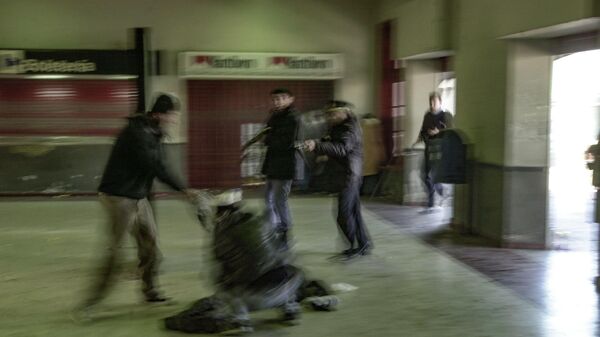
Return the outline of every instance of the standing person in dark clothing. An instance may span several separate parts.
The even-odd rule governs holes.
[[[270,93],[273,106],[270,117],[267,122],[268,131],[264,140],[267,150],[261,172],[266,176],[266,206],[270,216],[271,220],[284,244],[287,246],[288,238],[287,234],[292,224],[288,203],[288,198],[294,179],[302,179],[304,166],[300,151],[296,149],[295,144],[300,138],[298,113],[293,105],[294,95],[287,89],[275,89]]]
[[[427,204],[427,209],[430,210],[434,207],[434,195],[436,191],[442,197],[444,197],[444,192],[443,185],[438,183],[434,183],[432,173],[433,166],[432,163],[433,160],[431,151],[432,141],[440,137],[441,130],[452,127],[453,121],[452,113],[442,110],[441,103],[441,97],[439,93],[434,92],[429,95],[429,102],[430,108],[425,114],[417,142],[423,141],[425,145],[424,161],[421,178],[423,181],[427,190],[428,199]]]
[[[361,214],[360,195],[360,190],[362,179],[363,152],[362,147],[362,133],[358,119],[353,113],[349,103],[341,101],[332,101],[325,108],[326,117],[330,127],[329,136],[320,141],[308,140],[304,143],[307,151],[313,151],[318,155],[325,155],[342,166],[345,174],[340,177],[344,180],[343,187],[338,196],[338,209],[337,222],[340,229],[348,242],[349,248],[342,252],[342,257],[349,258],[369,254],[373,246]]]
[[[139,267],[143,284],[142,291],[146,302],[162,302],[168,300],[156,290],[156,277],[160,253],[157,244],[157,229],[152,208],[148,200],[154,179],[157,178],[175,190],[184,192],[191,198],[195,195],[194,191],[185,188],[183,184],[169,173],[165,165],[161,141],[163,137],[165,125],[174,121],[176,111],[179,105],[178,98],[164,94],[158,97],[152,109],[146,114],[138,114],[128,118],[128,124],[117,137],[99,187],[99,198],[109,216],[109,250],[100,268],[99,273],[88,297],[76,313],[84,315],[105,296],[115,275],[120,256],[120,246],[127,232],[135,238],[138,247]]]

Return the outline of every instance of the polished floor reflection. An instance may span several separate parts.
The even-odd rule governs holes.
[[[267,311],[254,316],[259,323],[253,336],[439,336],[443,337],[524,336],[592,336],[596,333],[597,303],[590,279],[594,274],[592,257],[583,253],[519,251],[495,249],[476,244],[474,239],[465,245],[458,244],[440,227],[435,235],[416,235],[410,231],[411,223],[417,228],[420,221],[432,223],[412,209],[392,205],[366,206],[364,214],[376,246],[372,255],[350,263],[333,263],[327,257],[341,249],[331,210],[333,199],[308,197],[292,199],[292,210],[295,221],[293,231],[298,260],[310,276],[331,283],[347,283],[357,287],[354,291],[340,294],[341,303],[338,311],[329,313],[306,312],[298,326],[284,327],[266,320],[275,314]],[[97,202],[90,200],[58,200],[54,201],[6,201],[0,203],[0,211],[3,215],[3,234],[0,238],[0,285],[3,290],[0,324],[0,336],[176,336],[160,327],[160,319],[179,311],[194,300],[212,293],[209,256],[206,245],[207,235],[200,229],[188,207],[178,200],[161,200],[156,203],[164,261],[160,278],[163,289],[180,303],[170,307],[148,307],[140,303],[135,277],[126,271],[107,300],[101,306],[101,319],[90,325],[77,325],[69,320],[68,313],[91,280],[91,270],[97,260],[102,242],[104,216]],[[131,242],[126,246],[133,266],[134,250]],[[394,221],[385,220],[393,215]]]
[[[521,298],[529,302],[547,314],[547,325],[568,332],[568,336],[600,336],[598,325],[598,302],[594,284],[598,268],[596,255],[597,225],[582,222],[583,217],[579,207],[575,213],[563,207],[564,211],[552,212],[554,224],[561,224],[561,228],[572,235],[562,237],[557,250],[523,250],[494,248],[492,244],[481,238],[460,236],[449,230],[450,210],[446,209],[440,212],[428,215],[421,215],[418,208],[401,206],[379,202],[366,203],[367,208],[378,214],[403,231],[438,249],[489,278],[498,284],[511,290]]]

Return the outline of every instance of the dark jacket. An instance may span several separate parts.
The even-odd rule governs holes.
[[[299,117],[297,111],[291,106],[286,109],[279,111],[274,111],[268,121],[266,126],[271,128],[266,135],[264,142],[267,148],[265,159],[263,163],[262,172],[269,179],[280,179],[284,180],[299,179],[303,178],[304,163],[300,151],[295,148],[295,143],[302,138],[299,134],[300,126]]]
[[[427,131],[434,128],[441,130],[448,128],[452,128],[453,120],[453,115],[446,111],[442,111],[436,114],[434,114],[429,111],[425,114],[419,136],[421,140],[424,141],[426,146],[428,146],[430,140],[440,137],[440,134],[430,136]]]
[[[330,130],[329,136],[322,141],[316,143],[315,152],[320,155],[326,155],[338,163],[343,167],[347,177],[362,177],[362,171],[363,154],[362,143],[362,131],[359,122],[355,116],[351,116],[340,124],[333,126]]]
[[[289,263],[291,258],[289,251],[280,249],[280,243],[273,228],[270,224],[265,214],[260,214],[243,207],[234,209],[229,213],[217,218],[213,234],[213,251],[220,270],[217,279],[221,286],[228,289],[238,286],[245,287],[266,273]]]
[[[145,115],[136,115],[128,119],[128,124],[120,133],[113,148],[99,187],[99,191],[107,194],[135,199],[142,199],[149,196],[155,177],[179,192],[185,188],[181,182],[170,175],[164,164],[164,154],[162,149],[161,140],[163,135],[159,127]]]

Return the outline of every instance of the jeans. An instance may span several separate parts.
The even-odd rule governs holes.
[[[425,156],[422,169],[421,178],[426,188],[427,198],[427,207],[434,207],[434,194],[437,192],[442,197],[444,193],[443,184],[434,182],[435,170],[433,161],[430,156],[428,149],[425,150]]]
[[[292,180],[267,179],[266,186],[266,204],[267,210],[271,224],[278,230],[283,232],[288,231],[292,224],[288,203],[288,197],[291,190]]]

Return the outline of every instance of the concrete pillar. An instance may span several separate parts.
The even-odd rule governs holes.
[[[510,42],[507,65],[507,101],[505,149],[503,180],[503,215],[502,242],[505,247],[544,248],[548,245],[546,216],[547,212],[549,128],[551,92],[551,79],[553,56],[548,43],[541,41],[533,42],[520,41]]]

